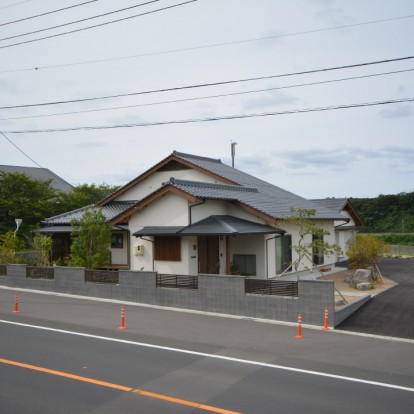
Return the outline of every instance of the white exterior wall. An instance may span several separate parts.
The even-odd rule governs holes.
[[[350,213],[344,210],[340,212],[350,219],[348,223],[344,223],[344,221],[335,221],[335,226],[340,226],[341,230],[336,230],[336,244],[342,248],[344,254],[340,255],[338,254],[335,261],[342,261],[347,260],[348,257],[346,253],[347,251],[347,245],[348,241],[354,237],[356,233],[355,229],[343,230],[347,227],[352,227],[356,225],[356,224]]]
[[[131,219],[129,223],[129,228],[131,233],[131,270],[153,270],[153,243],[133,236],[132,234],[146,226],[184,226],[188,225],[188,201],[185,199],[174,194],[166,194],[141,212],[136,213]],[[193,243],[190,244],[188,238],[182,238],[181,245],[181,262],[156,261],[154,264],[154,270],[163,273],[167,273],[188,274],[194,266],[189,264],[195,260],[190,258],[195,254],[190,253],[190,247],[192,250]],[[134,247],[138,245],[144,245],[144,255],[134,255]],[[145,239],[152,240],[152,237],[145,237]]]
[[[193,224],[212,215],[225,215],[229,214],[228,211],[228,203],[221,201],[208,200],[204,204],[196,205],[197,203],[191,209],[191,219]]]
[[[114,200],[117,201],[140,200],[160,188],[164,183],[169,181],[171,177],[186,180],[209,182],[218,182],[211,177],[211,176],[192,169],[184,169],[186,170],[165,171],[155,172],[122,195],[119,196]]]
[[[265,237],[262,235],[257,235],[243,236],[230,236],[230,257],[233,262],[233,254],[248,254],[256,256],[256,276],[259,278],[266,278],[265,254]]]
[[[115,231],[112,233],[121,234],[122,234],[123,240],[123,248],[110,248],[111,256],[111,264],[120,265],[127,265],[128,263],[128,242],[127,238],[128,236],[127,232],[123,231]]]
[[[324,221],[316,221],[315,224],[318,227],[329,232],[331,235],[324,235],[324,242],[331,244],[336,244],[336,236],[333,221],[326,220]],[[292,236],[292,245],[297,245],[299,242],[299,232],[297,228],[291,224],[281,222],[279,227],[287,232],[285,233]],[[329,256],[325,254],[324,259],[324,265],[333,265],[336,261],[336,255]],[[312,265],[310,261],[305,259],[299,266],[298,270],[306,270],[307,266],[309,269]],[[292,251],[292,261],[294,262],[298,259],[298,255],[293,248]],[[304,240],[304,243],[312,243],[312,235],[307,235]],[[273,252],[275,258],[276,254],[275,248]],[[270,260],[270,254],[269,257]],[[270,278],[270,272],[269,275]]]

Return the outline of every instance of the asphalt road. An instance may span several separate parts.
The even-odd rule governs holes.
[[[7,323],[3,321],[0,325],[0,414],[29,414],[142,413],[204,413],[213,412],[225,414],[244,413],[264,414],[285,413],[353,413],[372,412],[377,414],[394,412],[400,414],[411,413],[414,405],[414,374],[404,360],[412,354],[413,344],[361,338],[353,336],[355,351],[365,352],[363,342],[377,343],[378,355],[388,351],[394,368],[386,367],[388,384],[372,383],[354,377],[340,378],[333,374],[329,376],[320,375],[320,371],[307,372],[281,368],[272,364],[284,353],[283,348],[275,349],[266,364],[254,361],[228,360],[226,350],[218,347],[217,352],[211,355],[177,350],[128,342],[60,332]],[[324,371],[339,372],[343,370],[343,355],[348,352],[337,346],[350,335],[307,332],[310,341],[290,339],[292,346],[298,343],[304,354],[313,352],[326,341],[336,348],[337,358],[328,358],[330,369],[326,365]],[[371,369],[366,369],[364,375],[372,380],[378,379],[378,367],[371,362]],[[322,368],[316,361],[307,368]],[[362,371],[352,370],[354,374],[362,376]],[[284,327],[271,327],[281,328],[280,335],[284,335]]]
[[[385,258],[381,260],[380,269],[382,274],[392,280],[398,283],[398,285],[387,291],[376,296],[338,326],[337,329],[379,335],[414,339],[414,259],[401,259]]]

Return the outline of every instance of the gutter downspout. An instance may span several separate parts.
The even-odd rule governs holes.
[[[206,200],[205,199],[201,199],[203,200],[199,203],[195,204],[189,206],[189,225],[193,224],[192,223],[192,208],[195,207],[199,206],[206,203]]]
[[[154,253],[154,249],[153,247],[152,256],[152,271],[155,271],[155,266]],[[140,236],[139,237],[139,238],[145,241],[147,241],[153,244],[154,244],[154,241],[149,239],[145,239],[144,237]]]

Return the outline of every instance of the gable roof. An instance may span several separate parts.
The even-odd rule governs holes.
[[[160,170],[171,170],[172,176],[176,168],[193,168],[221,181],[220,184],[181,180],[171,178],[167,185],[181,191],[185,194],[201,199],[213,199],[237,202],[265,215],[267,219],[282,219],[288,217],[291,213],[291,208],[300,209],[315,210],[315,219],[349,220],[338,211],[336,211],[306,199],[230,166],[221,162],[221,160],[174,151],[174,152],[157,164],[97,204],[103,206],[123,194],[153,173]],[[140,205],[145,199],[148,203],[148,198],[155,199],[158,192],[162,189],[163,193],[169,190],[162,187],[135,204],[134,209],[140,208]]]
[[[328,198],[324,199],[314,199],[310,201],[315,202],[321,205],[333,210],[337,212],[346,211],[350,214],[355,223],[356,227],[363,226],[362,220],[352,205],[348,198]]]
[[[46,168],[30,167],[15,166],[5,165],[0,165],[0,171],[7,173],[16,173],[23,174],[27,175],[30,179],[40,181],[46,181],[51,180],[51,187],[62,192],[68,193],[73,191],[73,186],[54,173],[50,170]]]

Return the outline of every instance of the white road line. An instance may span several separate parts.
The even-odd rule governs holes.
[[[255,361],[217,355],[188,350],[138,342],[94,335],[78,332],[70,331],[35,325],[26,324],[4,320],[0,320],[1,323],[26,327],[60,333],[73,335],[102,340],[132,345],[149,348],[153,348],[168,351],[181,353],[223,360],[245,364],[260,366],[275,369],[301,373],[318,376],[342,380],[376,386],[400,390],[405,391],[414,392],[414,388],[379,382],[344,376],[290,367],[266,363]]]

